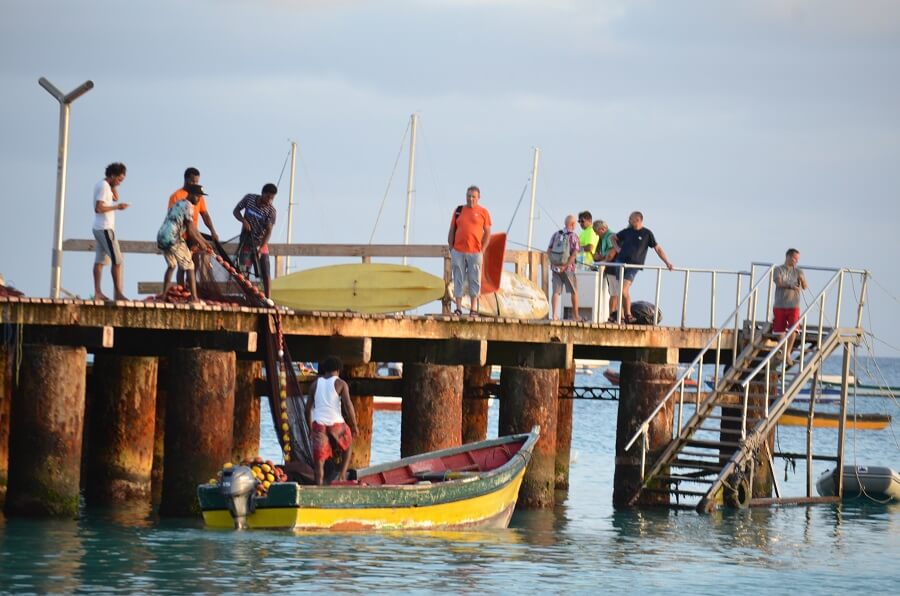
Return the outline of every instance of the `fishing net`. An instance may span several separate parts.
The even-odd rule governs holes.
[[[268,386],[268,398],[273,425],[288,469],[311,480],[313,461],[309,430],[305,415],[305,399],[298,381],[297,370],[285,343],[280,312],[274,311],[260,328],[261,343],[264,351],[265,378]],[[272,304],[255,283],[240,271],[222,244],[205,236],[213,250],[207,253],[195,253],[195,272],[198,296],[207,303],[211,302],[242,306],[269,308]]]

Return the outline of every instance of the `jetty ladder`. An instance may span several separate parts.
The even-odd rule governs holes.
[[[851,347],[863,341],[862,315],[869,274],[864,270],[811,268],[831,274],[818,294],[786,333],[773,334],[768,319],[774,287],[774,265],[753,264],[748,292],[689,367],[678,376],[673,386],[625,445],[628,452],[640,441],[641,485],[628,502],[638,506],[643,493],[666,493],[677,507],[692,507],[707,513],[722,505],[741,508],[753,503],[754,472],[764,463],[774,468],[774,457],[807,458],[807,494],[805,499],[783,498],[775,481],[775,499],[765,498],[766,503],[812,501],[812,459],[836,462],[838,495],[842,486],[843,450]],[[824,360],[843,346],[844,356],[838,444],[836,456],[812,454],[812,425],[818,379]],[[801,390],[811,383],[806,454],[775,454],[771,438],[779,420]],[[671,441],[654,453],[650,451],[650,427],[664,409],[673,413]],[[840,326],[846,280],[853,282],[855,319],[852,326]],[[722,346],[724,331],[735,326],[734,346]],[[762,293],[767,297],[763,316],[756,316]],[[696,375],[697,391],[686,392],[686,383]],[[758,267],[767,267],[757,282],[752,281]],[[722,362],[724,348],[730,348],[731,362]],[[791,355],[787,353],[792,333],[796,335]],[[704,366],[711,367],[713,372],[704,380]],[[740,320],[746,307],[747,320]],[[834,314],[828,317],[833,304]]]

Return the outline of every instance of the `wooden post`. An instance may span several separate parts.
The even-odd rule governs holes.
[[[504,366],[501,373],[499,436],[529,432],[534,425],[540,425],[540,437],[535,447],[519,493],[517,506],[528,508],[548,508],[554,505],[555,468],[556,456],[559,372],[555,369],[536,369]]]
[[[366,467],[370,464],[373,426],[374,395],[354,395],[351,391],[351,401],[354,408],[358,429],[358,433],[353,436],[350,467],[354,469]],[[376,377],[376,362],[356,365],[345,365],[341,375],[344,380],[359,378],[364,379]]]
[[[490,383],[491,365],[481,366],[470,365],[464,367],[464,384],[462,402],[462,421],[461,436],[462,444],[486,440],[487,432],[489,402],[484,393],[485,384]]]
[[[461,445],[461,423],[463,375],[463,367],[416,363],[404,363],[403,382],[403,394],[401,418],[401,458],[427,452]]]
[[[574,403],[572,392],[575,382],[575,368],[559,369],[559,393],[557,416],[555,472],[555,489],[569,489],[569,473],[572,431],[572,423]]]
[[[194,516],[200,514],[197,499],[197,485],[213,477],[232,456],[232,444],[235,378],[235,353],[190,348],[174,350],[170,359],[164,455],[164,473],[160,514],[168,516]]]
[[[7,345],[0,345],[0,510],[2,510],[5,500],[7,488],[10,421],[10,413],[12,398],[14,376],[13,371],[13,352]]]
[[[638,440],[628,452],[623,448],[647,417],[651,414],[674,383],[677,373],[677,366],[669,364],[654,364],[639,362],[622,362],[620,370],[620,388],[618,408],[613,503],[615,508],[626,508],[628,502],[641,486],[641,461],[642,441]],[[649,433],[649,449],[646,455],[646,466],[649,467],[655,458],[671,441],[674,417],[674,403],[671,399],[651,423]],[[637,505],[669,505],[668,493],[655,493],[643,492]],[[668,485],[657,488],[665,489]]]
[[[232,462],[236,463],[249,460],[259,455],[260,435],[260,397],[257,393],[256,388],[257,380],[261,378],[262,364],[258,361],[247,361],[239,360],[236,362],[235,381],[234,422],[233,431]]]
[[[18,386],[14,391],[11,410],[9,453],[9,481],[5,511],[9,515],[22,515],[74,517],[78,512],[83,429],[86,373],[86,349],[79,347],[64,347],[44,345],[25,345]]]
[[[134,357],[97,354],[94,360],[92,376],[92,394],[86,415],[87,425],[90,440],[86,442],[86,472],[85,495],[88,504],[107,504],[131,501],[148,501],[151,493],[151,473],[153,460],[158,362],[156,357]]]
[[[153,460],[151,474],[151,503],[157,507],[161,502],[164,465],[164,456],[166,409],[169,381],[168,373],[169,369],[168,358],[161,356],[158,360],[157,389],[155,409],[155,418]]]

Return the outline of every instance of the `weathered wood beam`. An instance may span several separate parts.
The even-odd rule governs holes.
[[[292,357],[295,361],[317,361],[326,356],[331,355],[338,357],[346,364],[365,364],[372,361],[372,339],[367,337],[317,336],[293,336],[287,335],[285,340]]]
[[[351,394],[358,394],[398,397],[402,397],[402,377],[394,376],[390,377],[362,378],[354,378],[344,379],[348,384]],[[255,384],[257,395],[264,396],[268,395],[269,391],[268,383],[260,378]],[[309,387],[312,382],[312,377],[305,377],[297,381],[303,395],[308,395]]]
[[[389,362],[394,361],[422,363],[445,365],[474,365],[481,366],[485,365],[488,349],[486,340],[471,340],[453,339],[439,340],[401,339],[375,339],[373,345],[373,359],[379,362]]]
[[[112,348],[114,344],[115,332],[112,326],[85,327],[79,326],[46,325],[31,325],[23,327],[24,343],[77,347],[81,346],[87,348]]]
[[[535,343],[490,341],[488,345],[487,363],[495,365],[543,369],[557,369],[570,368],[573,364],[573,345],[569,343],[549,343],[545,344]]]
[[[157,295],[162,293],[163,283],[159,281],[139,281],[137,284],[137,293],[141,295]],[[234,286],[229,287],[226,283],[217,283],[221,290],[222,291],[234,291]],[[262,290],[263,286],[262,282],[257,282],[254,284],[258,289]],[[203,296],[202,288],[198,293]]]
[[[180,330],[176,329],[166,330],[152,329],[118,328],[116,332],[115,353],[120,355],[141,356],[150,356],[164,354],[175,348],[199,348],[211,350],[257,353],[258,335],[256,331],[244,332]],[[107,349],[113,346],[102,346]]]

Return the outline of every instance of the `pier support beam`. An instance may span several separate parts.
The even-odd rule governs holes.
[[[90,439],[87,443],[85,496],[88,504],[108,504],[132,501],[148,501],[151,493],[151,478],[154,444],[158,360],[154,357],[134,357],[97,354],[94,360],[92,376],[92,393],[86,417]]]
[[[484,388],[491,380],[491,366],[478,366],[470,365],[464,367],[464,383],[462,403],[462,444],[486,440],[487,432],[489,401],[484,394]]]
[[[453,447],[461,445],[461,425],[463,374],[463,367],[417,363],[404,363],[402,412],[401,421],[401,458],[435,450]]]
[[[618,407],[613,502],[614,508],[626,508],[629,501],[641,486],[641,441],[636,442],[628,452],[624,450],[625,444],[657,406],[674,383],[677,373],[677,366],[673,364],[652,364],[645,362],[622,362],[620,373],[620,390]],[[653,460],[670,442],[673,427],[674,405],[671,401],[666,407],[662,408],[650,426],[649,437],[649,449],[646,460],[648,467]],[[652,493],[644,491],[637,506],[669,505],[668,493]]]
[[[529,432],[534,425],[540,425],[540,437],[534,448],[531,461],[525,474],[516,506],[527,508],[548,508],[554,505],[555,470],[556,456],[559,373],[557,369],[538,369],[504,366],[501,373],[499,436]]]
[[[565,369],[559,369],[559,394],[557,416],[556,439],[555,482],[555,489],[569,489],[569,473],[572,431],[572,425],[574,402],[572,392],[575,382],[575,367]]]
[[[10,421],[10,413],[12,400],[13,384],[14,379],[12,351],[7,345],[0,345],[0,510],[2,510],[6,496],[8,476],[8,464]]]
[[[21,515],[74,517],[78,512],[86,378],[86,349],[78,347],[63,347],[44,345],[25,345],[18,386],[14,391],[11,410],[9,454],[9,482],[5,510],[8,515]]]
[[[169,378],[168,374],[169,368],[167,356],[158,358],[157,389],[155,409],[155,421],[154,436],[153,459],[151,475],[151,502],[155,507],[161,503],[164,459],[164,445],[167,398],[168,394]]]
[[[351,400],[355,412],[358,429],[358,433],[353,436],[350,466],[353,470],[369,466],[371,455],[371,447],[373,432],[373,421],[374,395],[354,395],[351,390]],[[341,374],[343,379],[367,379],[376,377],[376,362],[354,365],[345,365]]]
[[[235,463],[252,459],[259,454],[260,438],[260,418],[261,412],[260,398],[257,392],[257,382],[261,377],[262,363],[258,361],[250,361],[238,360],[236,364],[235,383],[233,440],[231,461]]]
[[[232,443],[235,379],[235,352],[223,352],[190,348],[173,350],[169,363],[169,371],[164,454],[164,472],[160,513],[167,516],[198,516],[197,485],[213,477],[232,456]]]

